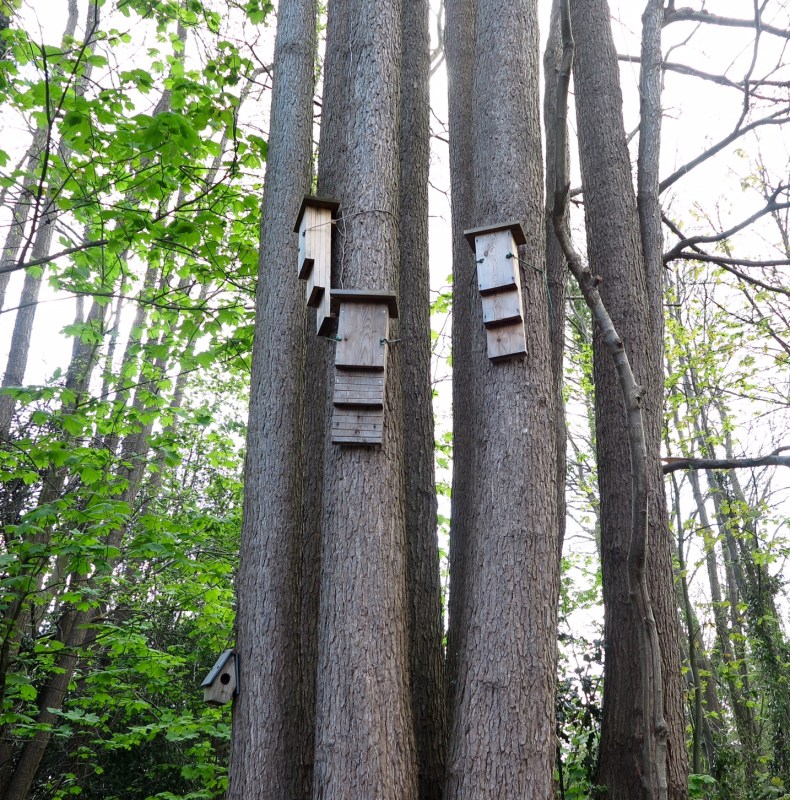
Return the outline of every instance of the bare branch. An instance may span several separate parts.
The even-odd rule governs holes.
[[[790,260],[760,261],[753,261],[742,259],[736,259],[711,255],[699,250],[692,253],[681,253],[675,258],[685,260],[699,261],[716,264],[743,281],[750,284],[768,291],[790,297],[790,289],[779,286],[771,285],[738,270],[737,266],[757,267],[790,266]]]
[[[790,203],[777,203],[776,199],[779,194],[786,191],[786,187],[778,187],[768,199],[764,207],[727,230],[715,234],[704,236],[695,236],[684,238],[663,256],[664,263],[666,263],[678,257],[685,248],[699,244],[712,243],[725,240],[747,227],[758,219],[767,214],[790,208]]]
[[[683,75],[697,78],[740,91],[743,91],[743,81],[736,81],[722,74],[706,72],[681,63],[664,61],[661,68],[666,72],[673,72]],[[790,85],[790,81],[784,81],[754,78],[748,81],[754,97],[754,90],[761,87],[786,88]],[[641,63],[641,56],[618,54],[618,60],[627,63]]]
[[[665,26],[671,23],[689,21],[736,28],[755,29],[786,39],[790,39],[790,30],[779,28],[749,19],[741,19],[719,16],[704,10],[697,10],[689,8],[682,8],[678,9],[668,9],[664,21]]]
[[[785,108],[773,114],[754,121],[742,127],[736,128],[726,137],[678,169],[667,178],[662,181],[658,191],[663,192],[678,180],[697,166],[715,155],[732,143],[754,129],[767,125],[782,125],[790,121],[790,112]]]
[[[727,469],[750,468],[766,466],[783,466],[790,467],[790,456],[778,455],[783,451],[790,450],[790,447],[783,447],[766,456],[747,458],[726,458],[722,459],[702,458],[684,458],[678,457],[662,458],[663,463],[662,470],[665,475],[679,470],[696,469]]]

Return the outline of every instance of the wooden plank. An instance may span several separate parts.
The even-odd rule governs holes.
[[[307,208],[318,208],[329,209],[331,217],[335,217],[340,206],[340,202],[332,198],[306,195],[303,199],[295,221],[294,232],[298,232],[301,224],[302,218]]]
[[[353,444],[372,445],[381,443],[383,434],[383,408],[377,409],[352,409],[335,407],[332,421],[332,442],[340,444]]]
[[[478,235],[476,239],[476,251],[478,286],[479,291],[483,294],[499,291],[505,288],[518,287],[518,265],[516,245],[509,230],[504,230],[491,233]]]
[[[487,349],[489,359],[495,361],[521,355],[526,353],[526,343],[523,322],[519,321],[504,326],[486,329]]]
[[[495,327],[523,320],[521,305],[520,293],[514,288],[509,290],[482,296],[483,323],[488,328]]]
[[[387,306],[380,303],[352,302],[340,304],[340,311],[338,319],[338,340],[335,356],[335,364],[339,367],[353,367],[378,370],[384,370],[387,343],[381,342],[388,337],[389,323],[389,315]]]
[[[328,336],[331,332],[334,320],[330,313],[331,301],[331,293],[328,286],[323,292],[320,299],[319,304],[316,310],[316,318],[317,334],[320,336]]]
[[[333,293],[335,299],[333,310],[337,310],[340,305],[347,303],[367,303],[386,304],[391,318],[398,318],[398,309],[397,298],[395,294],[390,292],[374,290],[342,289],[336,289]]]
[[[527,241],[521,222],[515,221],[509,221],[507,222],[473,228],[465,230],[463,234],[467,241],[473,251],[476,249],[476,238],[483,234],[501,231],[509,231],[513,237],[518,246],[526,245]]]
[[[300,218],[299,225],[297,229],[298,237],[298,257],[297,261],[298,271],[298,277],[303,280],[308,279],[313,266],[313,260],[311,255],[308,251],[308,247],[307,230],[312,227],[312,213],[310,209],[306,209]]]
[[[307,207],[303,213],[299,241],[299,261],[300,265],[299,277],[306,281],[306,303],[308,307],[318,307],[321,301],[322,293],[329,288],[331,272],[331,214],[328,209]]]
[[[337,369],[334,383],[333,404],[338,405],[355,405],[373,407],[383,407],[384,395],[384,372],[350,372],[346,370]]]

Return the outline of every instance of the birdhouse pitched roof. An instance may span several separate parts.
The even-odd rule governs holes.
[[[233,656],[234,652],[232,649],[228,649],[221,654],[213,666],[200,685],[203,688],[210,686],[214,681],[222,670],[229,659]]]

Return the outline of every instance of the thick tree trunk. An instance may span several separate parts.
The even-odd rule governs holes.
[[[559,565],[555,428],[557,400],[553,385],[549,309],[545,271],[545,227],[538,81],[539,65],[536,3],[527,0],[506,4],[480,0],[474,9],[475,24],[472,104],[460,106],[450,121],[454,153],[467,135],[472,142],[473,190],[462,180],[458,219],[472,211],[474,226],[522,220],[528,244],[521,256],[527,355],[493,363],[487,357],[481,302],[474,281],[474,259],[465,254],[455,263],[454,340],[462,344],[454,353],[455,435],[466,439],[454,454],[454,474],[464,477],[455,486],[451,546],[463,564],[459,600],[454,601],[455,678],[446,797],[452,800],[498,798],[547,798],[552,794],[555,747],[554,703]],[[468,7],[448,3],[448,24],[455,13],[454,45],[447,50],[451,93],[468,76],[471,62]]]
[[[548,37],[543,61],[545,86],[543,115],[546,134],[546,189],[545,193],[546,203],[546,271],[549,294],[550,329],[553,385],[557,400],[557,416],[555,424],[557,459],[556,482],[559,526],[558,537],[558,547],[561,554],[564,537],[566,504],[565,500],[567,463],[566,458],[567,435],[564,404],[562,393],[564,382],[565,303],[567,277],[567,263],[556,235],[552,218],[554,200],[556,147],[554,121],[556,117],[557,81],[562,61],[562,40],[560,28],[560,0],[553,0]]]
[[[427,0],[411,0],[403,6],[403,64],[400,133],[400,305],[402,385],[403,389],[405,518],[407,551],[407,578],[412,705],[418,772],[418,797],[422,800],[440,800],[443,791],[447,727],[442,642],[442,620],[434,462],[434,429],[431,380],[430,279],[428,251],[428,185],[430,150],[429,68],[430,64],[429,7]]]
[[[687,759],[684,734],[683,685],[680,667],[678,619],[673,582],[667,512],[659,457],[662,415],[663,345],[653,324],[643,323],[655,319],[657,313],[651,306],[637,210],[623,123],[618,69],[606,0],[572,0],[571,7],[577,47],[574,69],[576,103],[585,204],[589,264],[594,274],[602,276],[601,295],[629,354],[637,380],[644,388],[643,402],[646,441],[649,512],[647,580],[661,645],[664,715],[668,727],[667,772],[669,799],[687,797]],[[607,787],[607,800],[634,800],[650,796],[642,770],[642,701],[639,662],[639,625],[626,580],[631,533],[630,486],[625,477],[631,472],[628,442],[623,433],[624,410],[621,392],[608,353],[597,335],[594,358],[597,442],[601,507],[601,526],[606,638],[604,709],[598,783]]]
[[[445,44],[448,78],[449,149],[451,188],[453,279],[453,313],[452,336],[453,370],[453,462],[465,465],[463,469],[453,469],[451,518],[452,524],[449,559],[451,590],[449,596],[449,624],[447,642],[446,669],[449,712],[452,721],[452,699],[457,689],[458,659],[467,634],[469,606],[467,595],[468,534],[471,517],[471,482],[475,452],[471,421],[475,415],[476,393],[470,391],[472,371],[472,338],[468,334],[473,324],[471,319],[473,304],[479,302],[476,291],[474,258],[463,236],[463,231],[474,226],[474,184],[472,159],[468,156],[472,152],[474,131],[472,93],[475,58],[474,29],[475,0],[447,0],[446,5]]]
[[[300,663],[300,567],[302,539],[302,444],[304,388],[304,289],[296,274],[296,238],[292,230],[303,195],[309,191],[311,174],[313,81],[315,50],[316,0],[281,0],[278,11],[271,121],[263,210],[255,340],[253,354],[245,484],[245,500],[238,580],[237,646],[241,691],[234,704],[231,768],[228,797],[243,800],[294,798],[303,797],[303,738],[308,735],[303,726]]]
[[[316,741],[313,797],[317,800],[360,800],[374,796],[383,800],[410,800],[416,796],[417,780],[409,684],[409,650],[407,622],[403,412],[399,344],[388,347],[383,442],[379,447],[344,446],[325,441],[321,541],[320,607],[316,699]],[[335,88],[346,81],[347,93],[340,116],[329,93],[324,100],[325,126],[322,131],[321,191],[341,201],[342,218],[337,226],[341,241],[336,288],[392,291],[398,290],[399,122],[401,63],[401,3],[397,0],[351,0],[343,5],[340,30],[333,29],[335,6],[329,6],[326,81]],[[332,402],[326,395],[312,398],[312,403]],[[347,149],[336,147],[344,137]],[[339,67],[346,77],[333,74]],[[397,328],[391,338],[400,338]]]

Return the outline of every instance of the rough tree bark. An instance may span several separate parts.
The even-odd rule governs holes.
[[[471,154],[473,142],[472,86],[475,60],[474,31],[475,0],[450,0],[446,5],[445,44],[448,80],[448,108],[451,191],[453,279],[453,314],[452,337],[453,369],[453,463],[466,465],[463,470],[453,469],[451,517],[452,533],[449,557],[452,588],[449,597],[449,625],[447,639],[446,668],[449,714],[452,722],[452,700],[457,688],[458,657],[463,648],[468,626],[467,582],[466,578],[468,533],[471,516],[470,480],[474,472],[474,441],[470,422],[475,416],[476,393],[471,391],[472,339],[468,334],[473,325],[471,317],[476,295],[474,258],[463,236],[463,230],[473,227],[474,186]]]
[[[450,122],[454,231],[470,219],[475,226],[521,219],[528,244],[521,256],[527,355],[493,364],[487,357],[480,299],[474,281],[475,260],[456,243],[454,267],[454,436],[454,502],[451,538],[452,597],[451,628],[454,688],[446,796],[449,800],[499,798],[547,798],[552,794],[555,745],[554,693],[555,687],[557,601],[559,570],[555,424],[557,401],[553,386],[546,275],[544,271],[545,227],[538,79],[539,57],[536,2],[521,0],[508,4],[481,0],[476,3],[447,2],[448,37],[447,46],[451,109]],[[472,74],[472,99],[452,96]],[[455,171],[460,159],[471,157],[473,173]]]
[[[640,226],[623,123],[619,77],[606,0],[570,0],[576,43],[574,74],[581,168],[584,187],[588,258],[592,272],[602,278],[601,296],[626,347],[637,381],[644,389],[643,403],[647,454],[647,481],[649,511],[647,579],[661,646],[665,722],[668,726],[667,775],[669,798],[686,798],[688,767],[684,732],[683,685],[680,667],[678,620],[673,583],[667,513],[660,462],[663,388],[663,344],[655,320],[660,312],[651,307],[655,277],[648,274],[640,233]],[[611,361],[597,333],[594,350],[597,451],[600,487],[603,585],[606,635],[604,705],[598,783],[607,787],[607,800],[648,798],[650,782],[642,771],[643,738],[639,659],[640,625],[626,583],[631,531],[629,484],[623,477],[631,472],[628,442],[622,435],[624,414],[623,399]]]
[[[567,278],[567,263],[554,230],[553,213],[556,172],[557,145],[554,122],[556,118],[557,82],[562,62],[562,49],[560,0],[553,0],[547,41],[543,61],[545,87],[543,113],[546,142],[545,150],[546,168],[545,190],[546,206],[546,271],[550,301],[550,327],[553,385],[557,400],[557,414],[555,425],[557,456],[556,482],[559,526],[558,535],[558,547],[561,556],[565,530],[565,502],[567,464],[566,459],[567,433],[562,392],[564,381],[565,302]],[[567,165],[567,145],[564,156]],[[565,217],[569,214],[566,204]]]
[[[388,355],[383,443],[376,447],[340,446],[325,440],[321,541],[321,561],[316,702],[316,740],[313,797],[317,800],[355,800],[374,796],[383,800],[410,800],[416,796],[417,780],[409,684],[409,652],[407,622],[403,412],[399,344],[390,347]],[[348,92],[343,118],[335,115],[326,137],[322,129],[321,191],[340,200],[342,215],[337,229],[341,239],[336,288],[392,291],[398,290],[399,122],[401,63],[401,3],[397,0],[352,0],[343,4],[343,38],[333,28],[334,5],[329,5],[327,55],[334,49],[336,57],[325,66],[327,83],[335,80],[334,69],[345,69]],[[322,108],[330,113],[332,100],[326,95]],[[327,394],[311,400],[330,404]],[[347,148],[332,149],[344,137]],[[391,338],[400,338],[397,328]]]
[[[296,274],[296,237],[292,230],[302,198],[310,189],[316,16],[315,0],[281,0],[278,10],[270,132],[264,194],[245,479],[245,499],[238,579],[237,650],[239,659],[241,691],[234,704],[231,766],[228,799],[299,798],[303,787],[303,738],[308,735],[303,726],[300,662],[300,565],[302,542],[302,450],[305,354],[304,339],[304,289]]]
[[[442,644],[442,618],[434,460],[434,429],[431,380],[430,277],[428,250],[428,186],[430,151],[429,71],[430,67],[429,4],[428,0],[411,0],[403,5],[403,58],[400,132],[400,305],[402,386],[403,390],[405,520],[407,551],[407,578],[412,707],[418,770],[418,797],[422,800],[440,800],[443,791],[447,727]]]

